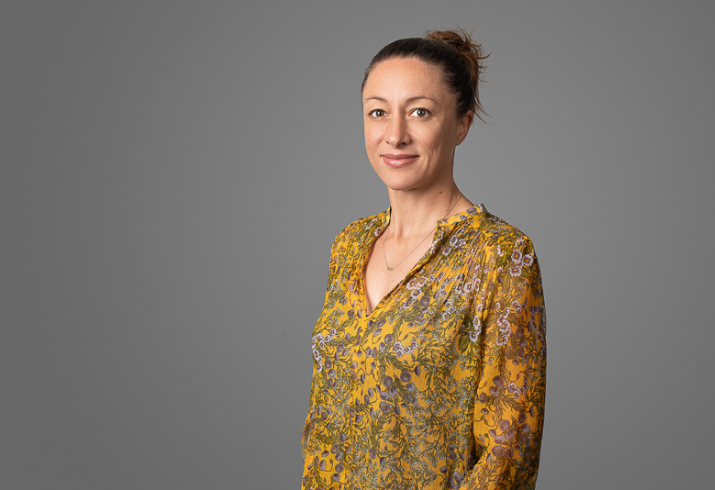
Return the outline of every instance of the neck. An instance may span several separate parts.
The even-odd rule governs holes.
[[[392,236],[397,240],[417,234],[423,234],[434,228],[439,220],[465,210],[472,205],[461,193],[453,181],[441,188],[425,192],[388,190],[391,210],[389,229]]]

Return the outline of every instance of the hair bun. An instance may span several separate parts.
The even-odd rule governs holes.
[[[482,76],[487,67],[484,62],[489,56],[489,54],[484,54],[481,44],[474,42],[471,38],[471,33],[467,32],[460,28],[441,31],[427,31],[424,37],[427,39],[431,39],[443,42],[455,48],[466,64],[472,77],[472,81],[475,86],[481,81],[484,81]]]

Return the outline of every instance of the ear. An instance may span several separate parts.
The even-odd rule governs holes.
[[[473,112],[471,110],[458,118],[458,126],[457,133],[456,146],[460,145],[466,137],[472,124],[474,117]]]

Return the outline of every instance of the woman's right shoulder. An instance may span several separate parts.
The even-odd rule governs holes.
[[[367,240],[372,241],[372,237],[379,235],[387,224],[387,211],[374,215],[358,219],[352,222],[342,229],[334,239],[333,248],[337,246],[354,246]]]
[[[329,284],[331,284],[334,277],[346,262],[353,260],[352,258],[362,253],[373,240],[370,235],[379,235],[386,224],[386,213],[380,213],[380,214],[359,219],[354,221],[340,231],[333,241],[330,254],[330,267]]]

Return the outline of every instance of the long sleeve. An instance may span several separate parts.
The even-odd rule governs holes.
[[[530,239],[523,237],[510,246],[499,245],[492,257],[481,301],[476,303],[474,316],[476,332],[481,338],[481,360],[474,406],[473,431],[476,444],[476,463],[464,477],[459,488],[463,490],[510,489],[534,489],[536,481],[544,416],[546,361],[546,346],[545,339],[546,319],[539,266]]]

